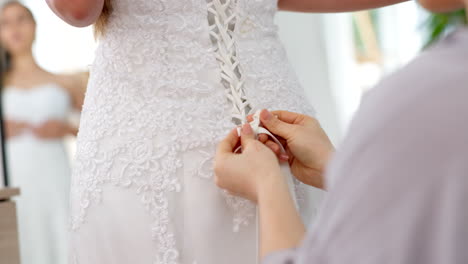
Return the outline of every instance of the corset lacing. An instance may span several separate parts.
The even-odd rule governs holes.
[[[245,81],[243,79],[241,66],[237,56],[236,48],[235,31],[238,16],[236,12],[236,6],[237,0],[208,0],[208,17],[211,40],[216,47],[216,58],[221,69],[221,76],[222,82],[226,89],[226,94],[227,98],[232,105],[232,119],[235,124],[239,126],[247,123],[247,116],[251,114],[253,109],[245,93],[244,88]],[[257,138],[259,134],[265,134],[272,138],[280,147],[282,152],[285,153],[285,149],[276,137],[261,125],[260,120],[260,109],[254,115],[250,124]],[[240,147],[234,152],[241,152]],[[240,136],[240,128],[238,128],[238,133]]]

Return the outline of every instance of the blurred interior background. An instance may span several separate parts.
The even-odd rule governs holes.
[[[367,90],[372,88],[382,77],[399,68],[419,53],[424,44],[427,33],[425,22],[429,18],[427,14],[413,2],[407,2],[402,4],[375,10],[354,13],[332,14],[307,14],[281,13],[278,17],[282,37],[292,61],[308,95],[310,100],[316,108],[318,113],[318,118],[335,143],[339,143],[346,131],[348,125],[359,105],[361,97]]]
[[[452,24],[467,21],[458,13],[452,16],[456,19],[461,17],[463,21],[455,21],[445,16],[435,16],[427,13],[417,6],[416,2],[410,1],[395,6],[362,12],[335,14],[304,14],[285,12],[280,12],[277,17],[277,23],[280,29],[280,36],[284,43],[290,59],[310,101],[317,111],[317,117],[334,143],[338,145],[345,134],[348,126],[361,101],[363,94],[377,84],[381,78],[400,68],[422,51],[426,45],[444,33],[446,28]],[[94,52],[98,44],[94,39],[92,27],[76,28],[69,26],[53,14],[44,1],[32,0],[20,1],[31,9],[37,22],[37,37],[33,49],[35,58],[40,66],[46,70],[57,74],[87,72],[94,59]],[[66,145],[71,161],[75,150],[75,137],[66,137]],[[78,122],[80,113],[74,113],[71,118]],[[0,4],[6,1],[0,0]]]

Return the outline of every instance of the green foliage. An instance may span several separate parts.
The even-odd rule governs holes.
[[[429,34],[425,47],[425,48],[431,45],[445,35],[449,31],[453,29],[454,27],[468,23],[465,9],[453,12],[444,14],[431,14],[428,20],[427,23]]]

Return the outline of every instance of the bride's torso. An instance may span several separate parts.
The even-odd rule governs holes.
[[[59,85],[51,82],[30,88],[20,88],[10,85],[3,90],[3,102],[4,119],[25,123],[31,126],[38,126],[47,121],[52,120],[65,121],[71,110],[71,100],[69,94]],[[17,141],[29,139],[39,141],[39,139],[32,133],[31,129],[25,129],[22,133],[15,137],[11,138],[11,141]]]
[[[279,39],[274,21],[277,10],[277,0],[134,0],[112,0],[113,10],[96,54],[96,59],[92,68],[90,82],[83,112],[83,124],[81,133],[84,137],[96,139],[117,133],[130,136],[147,132],[147,137],[154,137],[154,131],[164,131],[184,144],[193,144],[195,140],[209,143],[223,135],[232,125],[232,103],[228,102],[226,74],[236,79],[236,85],[241,82],[244,95],[253,110],[264,108],[285,109],[313,114],[313,110],[308,104],[294,72],[288,62],[286,53]],[[224,70],[226,65],[220,65],[220,60],[229,61],[239,66],[228,74]],[[219,52],[219,42],[226,47],[228,54]],[[137,124],[150,123],[145,128],[139,128]]]
[[[13,160],[24,160],[33,159],[37,155],[46,155],[57,152],[63,156],[63,139],[42,139],[36,136],[32,130],[34,126],[37,127],[50,120],[66,121],[72,107],[70,96],[62,87],[54,83],[48,83],[29,88],[20,88],[12,86],[7,86],[3,91],[2,102],[5,119],[27,124],[28,128],[23,129],[21,133],[7,140],[9,153]]]
[[[60,199],[67,196],[66,191],[68,188],[69,162],[63,139],[44,139],[37,137],[31,128],[27,128],[17,135],[7,140],[6,145],[8,164],[11,181],[14,186],[20,186],[29,195],[38,191],[43,191],[47,184],[49,184],[57,187],[57,193],[63,194]],[[51,120],[66,121],[67,117],[72,109],[71,99],[67,91],[59,85],[51,82],[30,88],[20,88],[9,85],[3,90],[2,103],[4,114],[4,119],[13,121],[26,123],[31,127],[37,127],[47,121]]]

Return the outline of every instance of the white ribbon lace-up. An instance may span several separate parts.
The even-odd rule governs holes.
[[[256,138],[261,134],[265,134],[269,136],[280,148],[281,153],[286,153],[286,151],[281,142],[269,131],[263,127],[261,126],[260,117],[261,110],[258,110],[253,116],[253,121],[250,122],[250,126],[251,126],[253,131]],[[241,152],[241,146],[239,146],[235,151],[235,153],[237,153]],[[237,130],[239,137],[241,134],[241,127],[238,127]]]
[[[216,46],[216,57],[221,69],[221,75],[222,81],[226,88],[227,99],[232,103],[232,117],[234,122],[238,125],[242,125],[248,122],[247,117],[251,112],[253,108],[248,101],[244,89],[244,81],[242,78],[241,70],[237,56],[234,34],[237,19],[237,15],[235,9],[236,0],[211,0],[208,4],[208,17],[210,25],[210,34]],[[265,128],[261,126],[260,117],[260,109],[253,117],[254,120],[250,123],[256,137],[260,134],[267,134],[273,141],[279,145],[282,153],[286,153],[285,149],[277,138]],[[241,152],[241,146],[234,151],[237,153]],[[240,137],[240,127],[238,127],[238,133]]]

